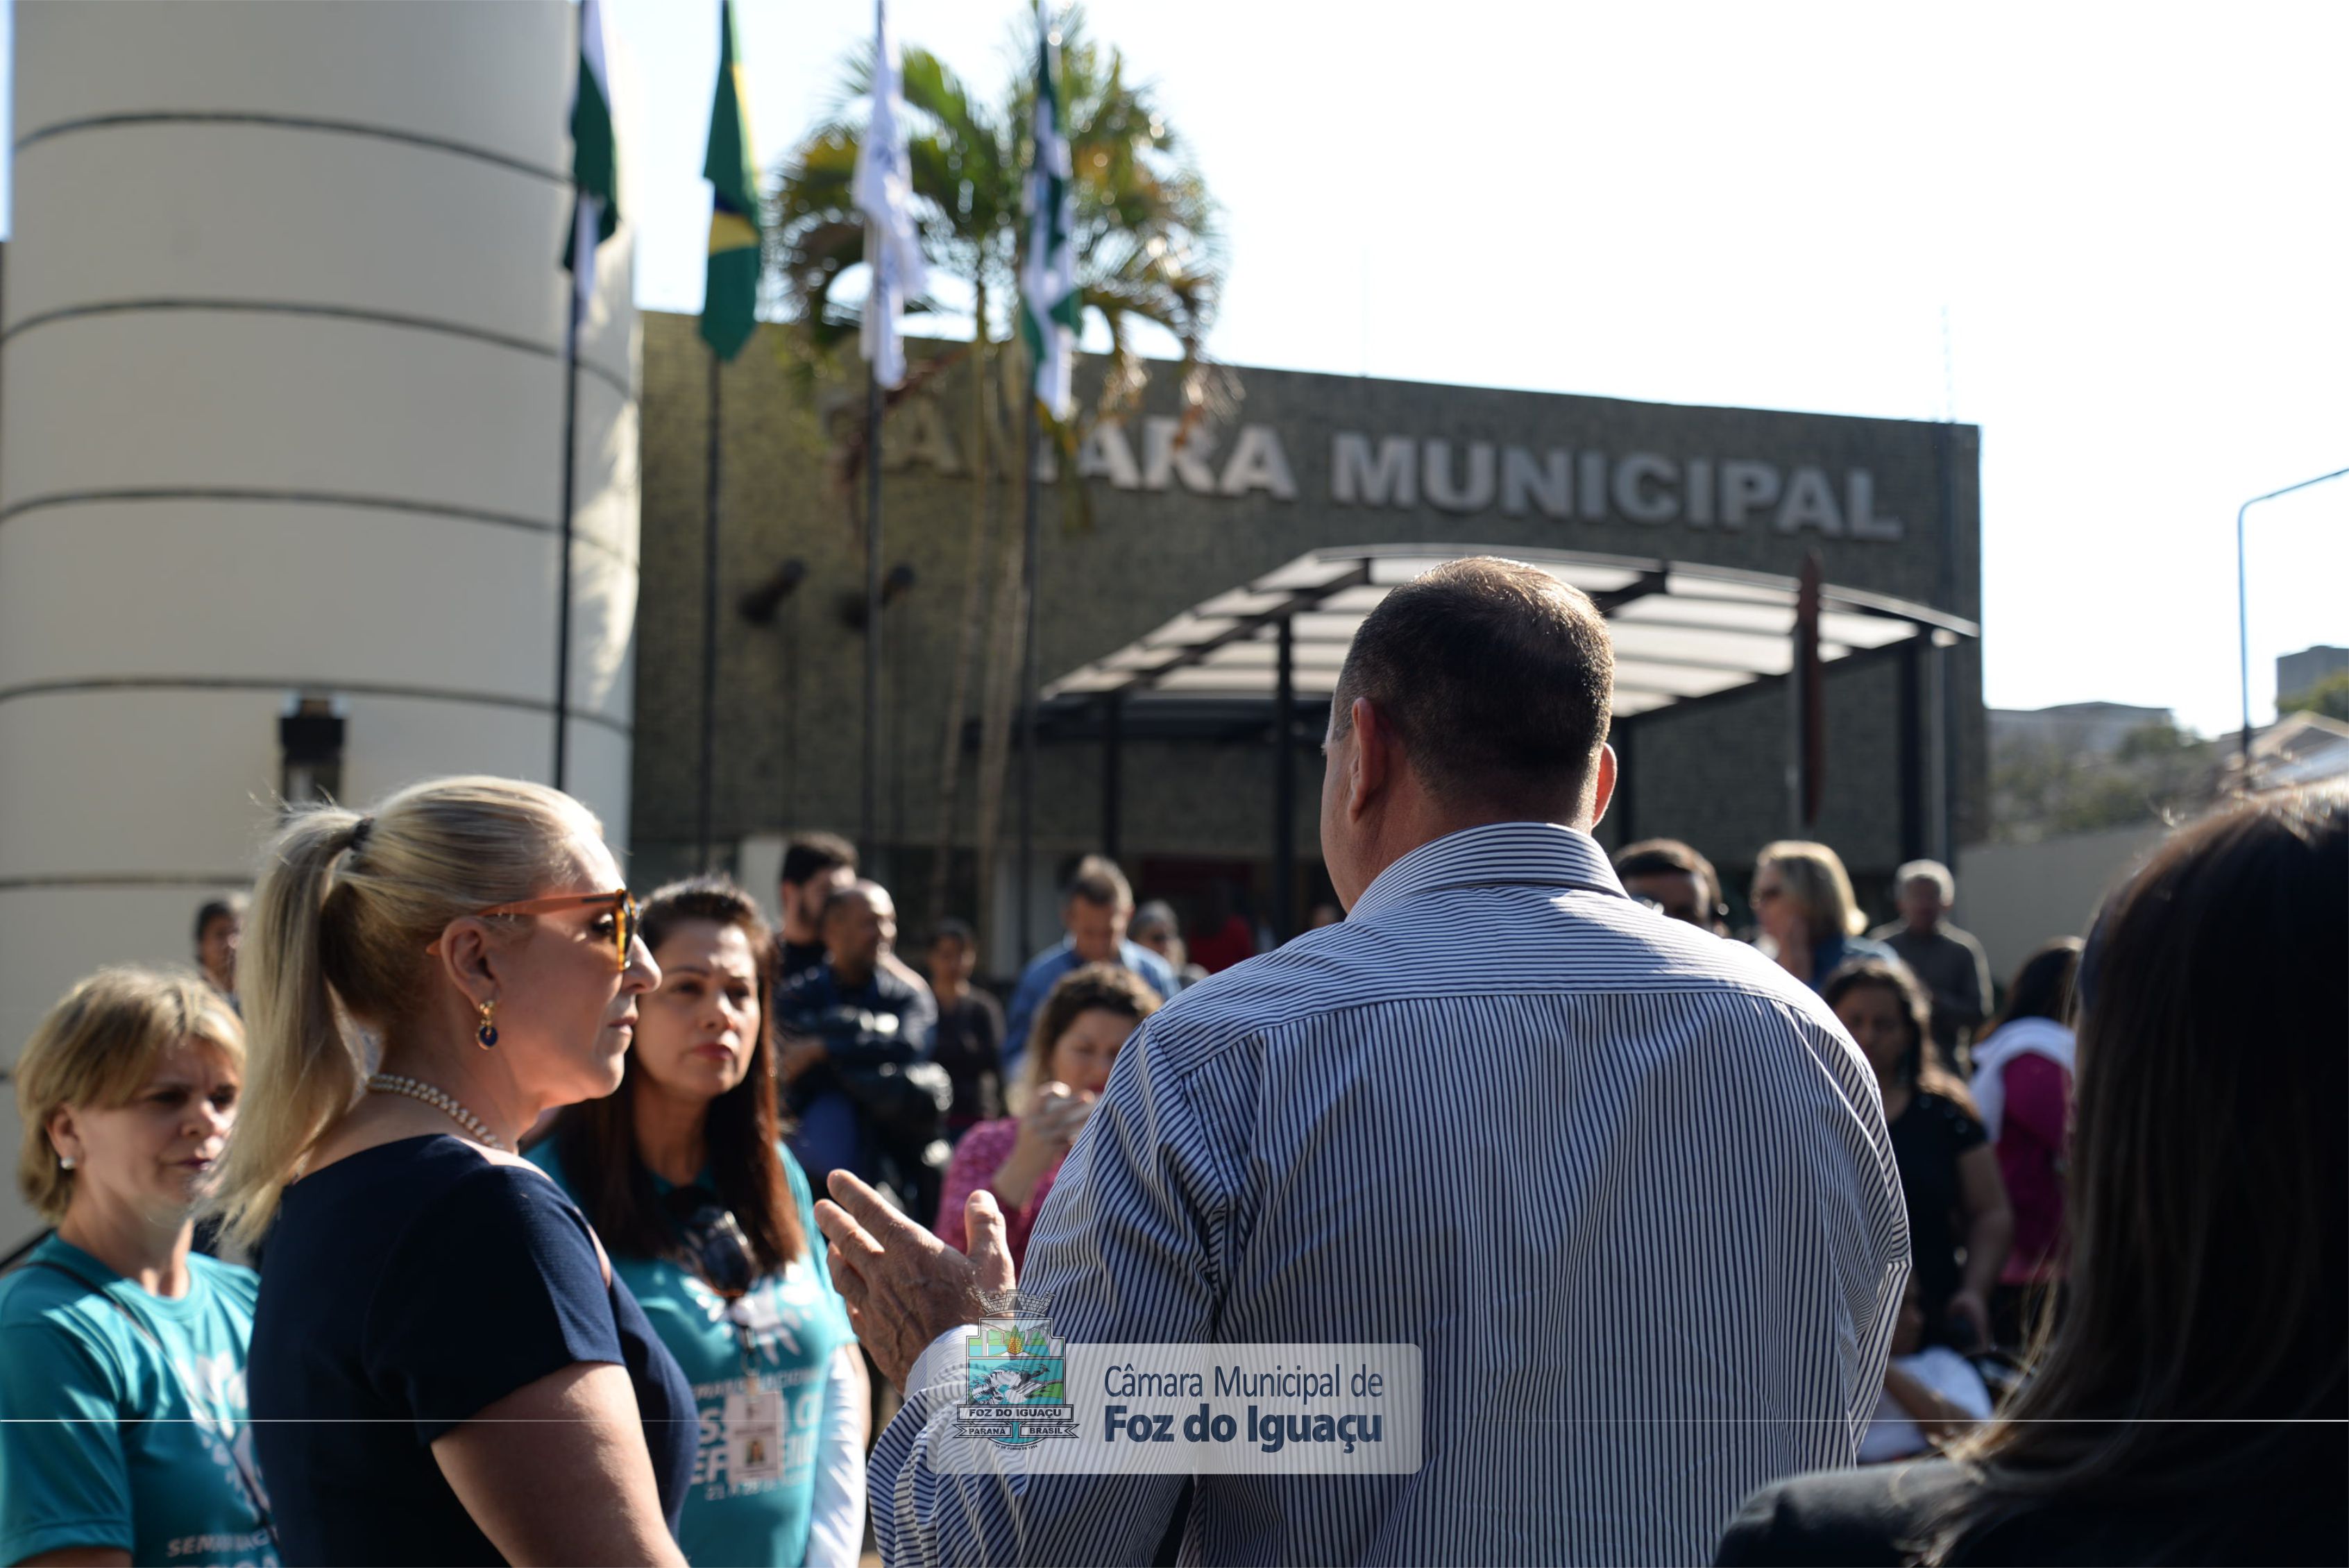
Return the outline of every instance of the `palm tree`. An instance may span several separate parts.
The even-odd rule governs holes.
[[[974,483],[968,576],[943,736],[929,916],[944,914],[970,677],[984,653],[978,840],[981,889],[991,884],[1024,630],[1019,540],[994,480],[999,474],[1026,480],[1006,458],[1026,371],[995,346],[1012,336],[1034,91],[1032,30],[1015,26],[1012,56],[1021,65],[993,108],[933,54],[913,46],[903,50],[903,89],[909,111],[908,157],[926,256],[935,274],[955,279],[970,292],[971,345],[912,369],[903,397],[968,358]],[[1074,174],[1079,282],[1083,306],[1102,317],[1112,348],[1098,397],[1050,438],[1069,459],[1095,421],[1128,412],[1146,384],[1147,370],[1133,340],[1138,323],[1155,324],[1177,340],[1185,410],[1204,415],[1229,400],[1230,388],[1206,354],[1226,269],[1219,215],[1206,186],[1145,86],[1130,81],[1121,51],[1092,40],[1076,8],[1061,19],[1062,89]],[[812,130],[779,171],[769,232],[769,284],[797,333],[812,378],[858,331],[862,301],[836,296],[843,278],[864,263],[864,228],[850,194],[862,127],[848,112],[869,94],[873,63],[868,46],[843,66],[840,110]],[[865,458],[861,433],[840,454],[843,477],[853,480]],[[1060,465],[1081,521],[1087,514],[1071,460]]]
[[[1151,86],[1130,82],[1122,53],[1086,36],[1081,10],[1072,8],[1061,23],[1061,88],[1074,174],[1078,279],[1084,308],[1102,316],[1112,341],[1112,358],[1102,390],[1076,428],[1060,431],[1063,438],[1081,435],[1093,420],[1124,414],[1146,383],[1146,372],[1133,336],[1136,323],[1154,324],[1177,341],[1185,409],[1215,412],[1234,395],[1207,356],[1206,344],[1223,293],[1226,262],[1218,208],[1185,146],[1159,109]],[[1034,82],[1024,74],[1016,84],[1013,111],[1024,135],[1033,118]]]

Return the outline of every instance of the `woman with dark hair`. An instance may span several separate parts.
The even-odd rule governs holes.
[[[1947,1461],[1782,1481],[1749,1499],[1721,1547],[1721,1563],[2340,1563],[2349,1560],[2349,1155],[2340,1121],[2348,1097],[2349,790],[2337,786],[2244,801],[2173,836],[2107,903],[2081,962],[2077,1092],[2069,1199],[2072,1254],[2066,1314],[2003,1415]]]
[[[2009,986],[2007,1006],[1976,1047],[1972,1091],[1985,1130],[1993,1143],[2014,1216],[2014,1242],[1992,1298],[1992,1328],[1998,1345],[2018,1348],[2025,1343],[2028,1323],[2060,1286],[2064,1266],[2064,1208],[2065,1149],[2075,1044],[2070,1024],[2075,978],[2083,944],[2078,938],[2062,938],[2045,944],[2024,961]]]
[[[614,1265],[695,1388],[702,1446],[678,1532],[691,1563],[854,1563],[863,1534],[864,1368],[842,1305],[828,1279],[807,1180],[781,1140],[764,966],[770,934],[749,896],[721,878],[674,882],[653,894],[641,910],[641,934],[662,975],[658,987],[642,998],[635,1044],[616,1093],[567,1109],[531,1156],[580,1204],[611,1253]]]
[[[1034,1223],[1064,1160],[1107,1083],[1115,1057],[1128,1037],[1162,1005],[1156,993],[1134,973],[1117,965],[1092,964],[1070,972],[1056,983],[1037,1012],[1020,1086],[1014,1090],[1014,1114],[974,1126],[957,1145],[945,1177],[934,1232],[957,1251],[966,1247],[965,1209],[971,1193],[983,1188],[995,1195],[1005,1215],[1008,1243],[1015,1265],[1021,1262]]]
[[[1876,1072],[1908,1210],[1914,1271],[1927,1318],[1929,1337],[1969,1352],[1989,1343],[1989,1292],[1997,1280],[2011,1242],[2013,1219],[1996,1162],[1965,1087],[1941,1065],[1930,1034],[1930,999],[1908,969],[1895,960],[1863,958],[1847,962],[1827,977],[1821,995],[1856,1040]]]

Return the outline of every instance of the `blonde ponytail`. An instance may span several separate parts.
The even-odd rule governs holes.
[[[292,816],[269,846],[238,965],[247,1039],[245,1087],[215,1197],[233,1241],[250,1246],[267,1230],[285,1186],[348,1111],[363,1089],[367,1063],[346,1019],[388,1032],[417,1008],[430,988],[425,950],[450,921],[485,907],[531,897],[572,872],[573,845],[580,836],[600,836],[600,825],[577,801],[543,786],[492,777],[430,780],[399,791],[366,816],[337,806],[305,809]]]
[[[274,1215],[281,1191],[307,1151],[346,1110],[361,1088],[363,1066],[336,1014],[322,960],[323,912],[335,863],[347,852],[362,817],[346,809],[325,807],[295,814],[273,841],[240,953],[241,995],[247,1031],[246,1082],[236,1127],[224,1154],[218,1192],[232,1238],[247,1248],[257,1242]]]

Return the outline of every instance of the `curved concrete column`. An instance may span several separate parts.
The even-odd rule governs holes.
[[[249,878],[282,776],[277,720],[301,695],[333,698],[347,720],[342,794],[361,802],[410,779],[457,770],[552,777],[569,146],[574,8],[560,0],[470,5],[124,2],[22,5],[16,13],[15,205],[0,343],[0,1061],[72,980],[108,961],[186,961],[196,903]],[[624,841],[628,815],[638,508],[631,234],[605,245],[580,356],[568,785]],[[0,1208],[0,1246],[30,1222]]]

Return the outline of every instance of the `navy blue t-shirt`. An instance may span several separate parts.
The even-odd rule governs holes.
[[[605,1284],[590,1228],[574,1203],[539,1171],[485,1160],[479,1150],[454,1136],[438,1135],[382,1144],[328,1165],[289,1187],[264,1259],[247,1375],[257,1451],[287,1563],[494,1563],[502,1560],[443,1478],[429,1444],[503,1397],[577,1362],[623,1365],[633,1383],[665,1517],[673,1534],[696,1460],[699,1420],[692,1390],[624,1283]]]

